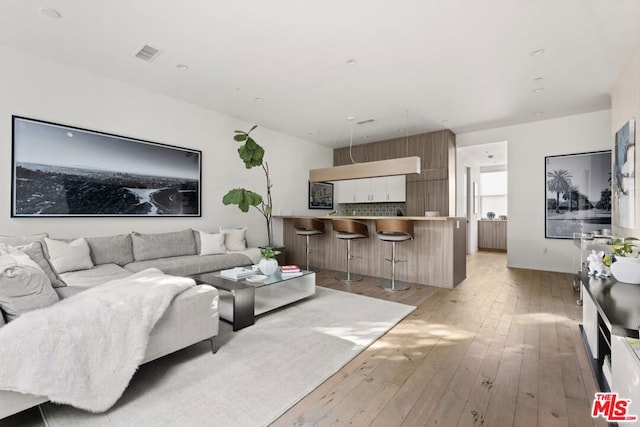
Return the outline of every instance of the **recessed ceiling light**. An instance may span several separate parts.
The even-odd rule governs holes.
[[[262,102],[264,99],[261,97],[255,97],[254,100],[256,102]]]
[[[531,56],[538,56],[544,53],[546,51],[543,49],[538,49],[531,52],[530,53]]]
[[[189,69],[189,67],[187,65],[183,64],[179,64],[175,66],[177,67],[176,68],[180,70],[185,71]]]
[[[544,91],[544,88],[540,87],[535,89],[532,91],[535,93],[540,93]]]
[[[353,116],[348,116],[347,119],[348,121],[352,121],[356,118]]]
[[[73,138],[74,134],[71,132],[67,132],[66,135],[71,138]]]
[[[444,124],[448,123],[449,120],[447,119],[443,120],[440,122]]]
[[[359,62],[355,59],[349,59],[345,62],[346,64],[347,65],[355,65]]]
[[[542,111],[538,111],[533,114],[536,116],[540,116],[544,115],[544,112]]]
[[[538,82],[543,80],[543,77],[539,76],[540,77],[536,77],[532,80],[535,82]]]
[[[40,8],[39,10],[41,14],[51,18],[60,19],[62,16],[59,12],[54,9],[50,8]]]
[[[407,130],[405,128],[402,128],[398,129],[398,132],[404,132]]]
[[[366,139],[370,137],[367,135],[363,136],[361,136],[361,139]]]

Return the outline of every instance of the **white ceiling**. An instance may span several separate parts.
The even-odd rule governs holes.
[[[458,147],[457,151],[470,159],[474,166],[482,167],[494,167],[507,165],[507,141],[477,145]]]
[[[404,128],[411,134],[447,128],[459,133],[610,108],[609,90],[640,37],[640,0],[405,0],[401,1],[359,0],[193,0],[171,1],[145,0],[4,0],[0,17],[0,42],[174,97],[285,133],[330,146],[349,144],[349,115],[358,121],[374,117],[375,123],[363,126],[354,125],[354,143],[368,142],[406,134]],[[149,64],[131,55],[145,43],[164,51]],[[51,18],[38,11],[44,5],[60,12],[62,19]],[[542,55],[531,56],[532,50],[545,49]],[[176,68],[177,64],[188,64],[187,72]],[[357,59],[357,65],[346,65],[348,59]]]

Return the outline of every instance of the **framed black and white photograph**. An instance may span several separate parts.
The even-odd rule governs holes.
[[[545,157],[545,188],[546,192],[545,233],[545,238],[572,239],[574,233],[596,233],[601,229],[611,229],[611,151],[600,151],[598,152],[583,153]]]
[[[11,217],[137,216],[178,217],[201,217],[201,151],[189,149],[22,117],[12,116],[12,190]]]
[[[309,182],[309,202],[308,209],[322,209],[333,210],[334,198],[333,183]]]

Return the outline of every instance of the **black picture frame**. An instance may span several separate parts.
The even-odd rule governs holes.
[[[334,186],[332,183],[316,182],[309,182],[308,189],[308,209],[333,210],[334,202]]]
[[[24,117],[13,115],[12,120],[12,166],[11,217],[201,217],[202,151],[196,150]]]
[[[551,156],[545,156],[545,238],[552,239],[572,239],[575,233],[591,233],[598,234],[600,229],[611,229],[611,164],[611,150]]]

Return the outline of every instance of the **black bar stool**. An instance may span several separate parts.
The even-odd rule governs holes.
[[[385,280],[380,282],[378,286],[387,290],[396,291],[409,289],[410,285],[405,282],[395,281],[395,275],[396,263],[406,261],[396,259],[396,243],[414,239],[414,228],[413,224],[410,220],[390,219],[378,219],[376,222],[376,231],[380,240],[385,241],[390,241],[392,244],[392,254],[391,259],[386,259],[386,261],[391,261],[392,267],[391,280]]]
[[[347,272],[337,275],[335,279],[348,283],[362,280],[362,276],[355,274],[351,274],[350,269],[350,260],[354,258],[351,254],[351,241],[355,239],[368,238],[369,236],[368,228],[366,224],[354,220],[334,219],[332,221],[332,225],[338,239],[347,240]]]
[[[295,218],[293,226],[297,235],[306,237],[306,270],[309,270],[309,260],[311,251],[310,248],[310,236],[321,234],[324,234],[324,224],[322,221],[312,218]]]

